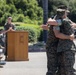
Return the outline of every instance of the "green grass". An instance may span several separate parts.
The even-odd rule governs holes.
[[[28,24],[21,22],[14,22],[14,24],[19,24],[21,26],[33,25],[36,25],[34,24]],[[37,24],[37,26],[38,26],[38,25]]]
[[[4,27],[2,26],[0,26],[0,29],[4,29]]]
[[[20,22],[14,22],[14,23],[17,27],[21,27],[19,26],[24,27],[32,27],[37,29],[41,29],[39,25],[32,24],[28,24]]]
[[[41,29],[40,26],[35,24],[28,24],[21,22],[13,22],[17,27],[21,27],[19,26],[24,27],[32,27],[38,29],[42,30]],[[4,27],[2,26],[0,26],[0,29],[4,29]]]

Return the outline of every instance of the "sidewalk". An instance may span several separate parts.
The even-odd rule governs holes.
[[[2,67],[4,68],[0,68],[0,75],[46,75],[47,68],[47,64],[46,53],[44,52],[29,52],[29,61],[13,61],[9,62],[8,60],[6,63],[7,64]],[[74,66],[75,70],[76,68],[76,63]],[[75,59],[76,59],[76,58],[75,57]]]
[[[0,68],[0,75],[46,75],[47,68],[45,67],[47,67],[46,64],[47,64],[46,59],[46,53],[44,52],[30,52],[29,55],[29,61],[20,61],[8,62],[7,60],[6,65],[3,66],[3,68]]]

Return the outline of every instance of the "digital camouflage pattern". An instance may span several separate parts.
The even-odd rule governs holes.
[[[7,30],[10,28],[8,27],[13,27],[11,28],[15,30],[15,25],[14,24],[10,24],[6,23],[5,22],[4,29]]]
[[[47,73],[46,75],[53,75],[57,74],[58,66],[58,60],[57,47],[58,41],[59,39],[55,37],[53,30],[53,26],[50,26],[48,33],[47,44],[46,42],[46,47],[47,61],[47,70],[48,68]]]
[[[67,40],[67,41],[56,38],[53,31],[53,26],[50,26],[48,34],[48,37],[46,45],[46,49],[47,59],[47,66],[48,70],[46,74],[47,75],[75,75],[73,67],[75,62],[75,55],[74,51],[71,51],[75,49],[73,41]],[[60,27],[60,31],[65,34],[68,35],[72,34],[74,32],[69,23],[67,26],[67,23],[66,25],[63,25]],[[64,23],[68,22],[64,20]],[[63,42],[63,45],[61,45],[61,42]],[[65,44],[66,47],[64,47]],[[69,46],[67,45],[70,44]]]
[[[76,50],[76,48],[74,42],[72,40],[68,39],[64,40],[66,39],[62,40],[64,39],[59,39],[58,47],[57,48],[57,52],[60,52],[68,50]],[[66,19],[63,19],[62,24],[60,27],[60,32],[64,34],[69,35],[74,34],[74,30],[70,24],[70,20],[68,18],[64,18]]]
[[[74,42],[71,40],[66,40],[68,39],[64,40],[66,39],[62,40],[64,39],[59,39],[58,45],[57,48],[57,52],[60,53],[59,58],[58,56],[59,61],[58,59],[60,65],[59,70],[61,75],[76,75],[74,72],[73,65],[74,67],[75,59],[75,50],[76,50]],[[62,25],[60,27],[60,32],[64,34],[69,35],[74,34],[74,31],[70,24],[70,22],[68,18],[64,19],[63,18]]]
[[[5,23],[4,28],[5,31],[9,29],[11,27],[13,27],[11,28],[15,30],[15,26],[16,25],[12,24]],[[6,35],[5,38],[5,56],[7,56],[7,33],[4,35]]]
[[[73,68],[75,61],[75,53],[73,51],[69,50],[67,51],[61,52],[57,52],[59,53],[58,58],[59,68],[58,66],[59,70],[60,75],[76,75],[75,73],[75,69]]]
[[[46,45],[47,60],[47,66],[48,70],[46,75],[76,75],[74,72],[74,71],[73,67],[75,62],[75,52],[74,52],[76,49],[75,50],[75,45],[73,41],[69,40],[67,40],[57,39],[54,34],[53,30],[53,26],[50,26],[48,37]],[[70,24],[70,20],[67,18],[66,18],[62,20],[62,25],[58,26],[60,27],[60,32],[67,35],[70,35],[74,33],[74,31],[71,26]],[[58,18],[58,20],[60,16],[61,17],[66,13],[63,12],[59,14]],[[60,9],[64,9],[67,10],[64,8],[66,6],[63,6],[63,8]],[[57,30],[59,29],[58,27]],[[61,12],[60,10],[59,12]]]

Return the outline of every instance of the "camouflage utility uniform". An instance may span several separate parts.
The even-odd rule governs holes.
[[[60,69],[61,75],[75,75],[73,71],[73,67],[75,62],[75,50],[76,50],[74,42],[71,40],[69,40],[65,39],[67,40],[59,39],[58,45],[57,48],[57,52],[60,53],[59,58]],[[70,24],[70,22],[68,18],[64,18],[66,19],[63,19],[62,24],[60,27],[60,32],[67,35],[70,35],[74,33],[74,31]]]
[[[6,31],[11,27],[13,27],[11,28],[15,30],[15,25],[11,23],[12,24],[5,23],[4,28],[5,32]],[[6,32],[5,39],[5,54],[7,57],[7,34]]]
[[[57,70],[57,65],[58,67],[57,62],[57,50],[58,38],[55,37],[53,30],[53,26],[50,26],[49,29],[47,41],[46,45],[46,49],[47,59],[47,68],[48,70],[46,75],[55,75],[55,74]]]

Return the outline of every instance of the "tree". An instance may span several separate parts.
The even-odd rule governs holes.
[[[42,13],[42,8],[38,4],[37,0],[31,0],[31,1],[30,0],[0,0],[0,25],[5,25],[2,23],[5,22],[5,18],[7,18],[9,16],[9,14],[13,17],[13,21],[22,21],[25,22],[25,20],[17,20],[18,17],[20,17],[20,16],[18,16],[19,14],[24,15],[24,18],[26,18],[26,21],[27,21],[27,18],[26,17],[28,16],[29,18],[28,19],[30,20],[27,22],[27,23],[29,22],[30,23],[29,21],[31,21],[33,24],[36,20],[37,24],[39,24],[42,23],[42,15],[44,14]],[[16,17],[15,15],[17,15]],[[4,13],[7,13],[7,14]],[[7,15],[8,14],[8,15]],[[34,22],[33,22],[34,21]]]

